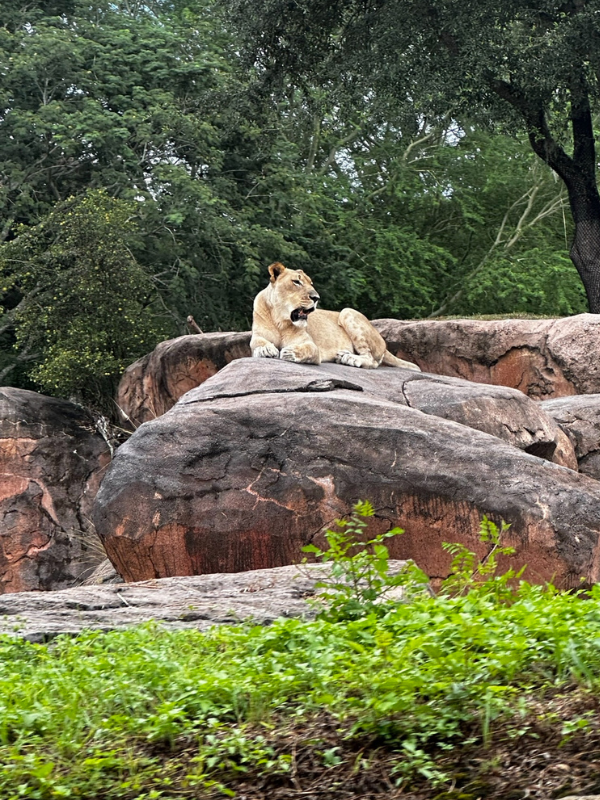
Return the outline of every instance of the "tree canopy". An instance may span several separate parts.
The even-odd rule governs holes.
[[[314,279],[326,307],[356,306],[371,317],[485,313],[571,314],[586,309],[585,294],[565,251],[575,228],[568,214],[568,193],[531,151],[525,136],[507,135],[499,127],[517,119],[517,111],[499,99],[476,98],[475,78],[460,89],[456,63],[440,76],[438,87],[424,79],[436,66],[398,58],[409,32],[394,37],[391,12],[404,4],[361,6],[346,3],[303,5],[236,3],[248,36],[246,50],[223,9],[207,0],[132,2],[66,0],[0,1],[0,333],[0,380],[110,408],[112,391],[124,366],[165,338],[187,332],[185,318],[191,313],[204,330],[244,329],[250,326],[253,296],[266,282],[266,266],[275,259],[306,270]],[[546,114],[568,145],[567,118],[554,98]],[[467,19],[465,31],[475,31],[475,20]]]
[[[600,313],[600,198],[597,187],[593,113],[600,99],[600,2],[594,0],[341,0],[325,4],[312,0],[290,3],[285,0],[224,0],[236,12],[239,28],[244,31],[252,61],[260,64],[270,78],[288,77],[338,84],[349,97],[390,100],[425,116],[451,113],[458,118],[477,118],[502,124],[505,130],[525,132],[534,152],[557,173],[566,185],[575,227],[571,256],[585,286],[591,311]]]

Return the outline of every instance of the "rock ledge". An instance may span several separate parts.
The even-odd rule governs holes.
[[[35,592],[8,594],[0,597],[0,633],[13,635],[34,642],[44,642],[62,634],[75,635],[85,630],[114,630],[154,620],[169,629],[191,628],[205,630],[214,625],[233,624],[250,619],[261,625],[268,624],[280,617],[313,617],[314,613],[306,599],[315,594],[315,583],[328,573],[329,565],[307,564],[229,574],[219,574],[166,578],[127,584],[77,587],[53,592]],[[390,572],[398,571],[405,562],[389,561]]]

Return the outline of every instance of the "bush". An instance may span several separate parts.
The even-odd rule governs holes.
[[[68,397],[110,413],[114,411],[112,400],[117,383],[124,368],[156,345],[167,331],[155,304],[156,296],[152,282],[130,253],[127,240],[136,232],[131,219],[136,205],[112,198],[103,190],[94,190],[57,206],[42,223],[32,228],[22,228],[16,238],[0,249],[0,289],[5,295],[11,293],[19,299],[13,314],[17,352],[25,355],[28,377],[39,390],[51,395]]]
[[[396,573],[390,573],[388,548],[384,544],[385,540],[405,533],[401,528],[395,528],[369,539],[365,535],[367,524],[366,520],[374,515],[373,506],[367,501],[358,501],[349,520],[340,519],[335,521],[338,530],[327,530],[325,536],[329,544],[328,550],[324,551],[312,544],[304,547],[303,551],[314,555],[324,563],[331,563],[330,576],[316,583],[316,587],[323,589],[316,604],[320,609],[320,617],[334,621],[356,619],[373,613],[382,614],[387,611],[385,604],[391,591],[399,588],[422,589],[429,579],[414,563],[408,563]]]

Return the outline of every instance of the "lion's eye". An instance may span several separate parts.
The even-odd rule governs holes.
[[[302,285],[301,281],[297,280],[293,280],[293,282],[295,285],[302,286]]]

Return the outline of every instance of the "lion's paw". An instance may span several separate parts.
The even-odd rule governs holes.
[[[267,343],[266,345],[259,347],[255,348],[252,355],[257,358],[278,358],[280,354],[276,346],[271,343]]]
[[[291,362],[297,363],[299,360],[295,353],[293,349],[288,347],[283,347],[279,354],[280,359]]]
[[[336,358],[336,362],[347,366],[356,367],[361,367],[361,358],[355,354],[348,351],[338,351]]]

